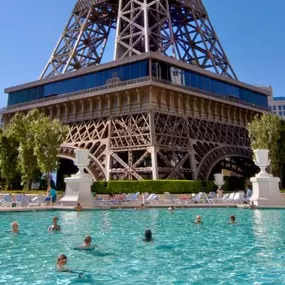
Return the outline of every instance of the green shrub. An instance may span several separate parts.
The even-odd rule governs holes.
[[[134,180],[130,181],[119,181],[99,182],[95,182],[92,186],[92,191],[101,194],[112,193],[116,194],[121,193],[147,192],[151,193],[162,194],[165,192],[176,193],[182,194],[183,193],[188,193],[209,192],[214,189],[214,183],[211,181],[200,181],[178,180],[145,180],[139,181]]]

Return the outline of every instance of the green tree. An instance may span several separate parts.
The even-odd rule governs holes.
[[[284,146],[285,138],[285,125],[283,120],[276,115],[268,114],[260,115],[256,115],[253,121],[248,124],[249,137],[250,137],[252,149],[268,149],[271,161],[271,172],[275,175],[281,177],[283,176],[283,167],[285,156],[285,144]]]
[[[17,170],[18,152],[18,143],[15,139],[8,137],[2,133],[0,135],[0,161],[1,177],[6,180],[6,184],[8,188],[10,184],[16,178],[18,173],[17,174],[16,168]]]
[[[46,117],[36,109],[35,109],[28,112],[28,114],[18,113],[13,117],[7,128],[7,137],[14,140],[18,143],[19,160],[18,158],[18,167],[22,175],[22,180],[24,183],[26,189],[28,189],[32,179],[37,176],[39,170],[47,175],[48,178],[50,173],[57,168],[57,156],[60,145],[64,140],[68,132],[68,127],[63,125],[59,120],[52,120],[48,117]],[[48,179],[48,185],[49,185],[51,179]]]
[[[22,177],[22,181],[25,189],[29,189],[30,182],[35,175],[38,169],[36,156],[34,154],[34,145],[35,147],[34,138],[34,132],[32,128],[32,122],[38,119],[41,115],[38,110],[32,110],[26,115],[22,113],[17,113],[11,120],[7,128],[7,136],[17,141],[18,143],[18,150],[19,154],[18,159],[18,168],[21,173]]]
[[[37,159],[37,163],[42,173],[45,173],[48,181],[48,186],[50,186],[50,173],[57,169],[57,156],[60,146],[64,141],[67,135],[68,131],[68,127],[64,125],[58,120],[52,120],[48,117],[41,116],[39,119],[33,122],[34,140],[35,143],[34,148],[34,154]]]

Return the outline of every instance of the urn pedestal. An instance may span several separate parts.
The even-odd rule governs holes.
[[[265,207],[276,207],[285,206],[285,202],[280,193],[279,186],[280,179],[278,177],[274,177],[270,174],[267,173],[266,168],[270,165],[270,160],[268,159],[268,155],[269,151],[266,149],[260,149],[254,150],[255,158],[255,163],[261,170],[256,176],[251,178],[250,180],[252,183],[253,189],[253,193],[250,199],[250,203],[256,206]]]
[[[82,207],[93,207],[93,196],[91,192],[91,187],[93,180],[90,174],[84,173],[84,168],[88,166],[89,162],[88,156],[90,151],[82,149],[76,149],[75,152],[76,156],[74,164],[78,166],[79,170],[76,174],[64,179],[66,186],[64,197],[60,200],[60,204],[66,206],[74,206],[78,203],[80,203]]]

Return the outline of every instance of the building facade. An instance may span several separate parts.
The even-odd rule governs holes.
[[[285,119],[285,97],[269,97],[268,103],[271,111],[273,113],[284,119]]]
[[[246,127],[255,115],[268,111],[268,97],[271,91],[238,81],[214,31],[205,8],[200,0],[178,1],[159,0],[151,1],[136,0],[124,1],[90,1],[78,0],[65,30],[39,80],[15,87],[7,88],[8,98],[8,105],[4,112],[4,121],[7,125],[14,114],[36,108],[52,118],[57,118],[69,126],[70,132],[59,153],[59,158],[73,160],[75,148],[84,148],[90,151],[90,163],[87,170],[95,180],[130,179],[209,179],[212,173],[224,168],[242,175],[249,174],[253,166],[252,155]],[[108,34],[108,29],[116,28],[115,52],[114,61],[101,64],[102,53],[98,53],[97,46],[104,49]]]

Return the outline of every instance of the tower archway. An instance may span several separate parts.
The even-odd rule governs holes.
[[[250,176],[255,173],[259,169],[255,165],[252,159],[252,150],[249,148],[238,147],[232,146],[228,147],[226,146],[222,146],[213,149],[203,158],[198,169],[198,180],[209,180],[212,174],[221,171],[221,169],[225,169],[246,177]]]

